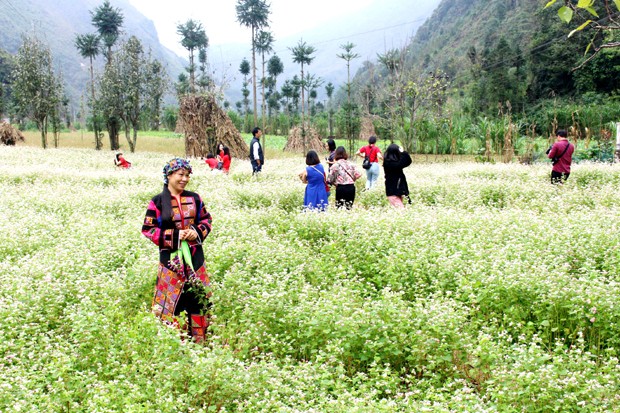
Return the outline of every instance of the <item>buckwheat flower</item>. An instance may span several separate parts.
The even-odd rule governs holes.
[[[591,319],[590,317],[590,322],[593,323],[597,320],[595,319],[597,318],[593,317]]]
[[[590,310],[590,311],[592,314],[596,314],[597,310],[597,309],[596,307],[592,307]]]

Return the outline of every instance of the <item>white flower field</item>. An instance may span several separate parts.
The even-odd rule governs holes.
[[[153,153],[126,154],[134,168],[116,171],[111,151],[0,147],[0,231],[0,412],[620,412],[620,165],[578,163],[564,187],[549,184],[550,165],[451,163],[415,164],[406,169],[412,203],[403,211],[392,210],[384,195],[382,172],[378,189],[361,193],[365,179],[360,179],[354,210],[301,213],[304,187],[296,175],[305,167],[303,157],[267,160],[262,176],[252,179],[249,161],[233,160],[230,176],[212,173],[197,159],[188,189],[200,193],[213,217],[213,231],[205,243],[206,264],[212,277],[212,327],[206,347],[181,339],[178,331],[159,322],[150,312],[158,255],[157,247],[139,233],[148,202],[162,188],[161,167],[171,157]]]

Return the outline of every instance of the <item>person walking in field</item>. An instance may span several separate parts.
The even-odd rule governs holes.
[[[328,182],[336,187],[335,196],[336,200],[335,204],[336,208],[340,208],[344,207],[350,210],[355,200],[356,191],[354,182],[361,177],[361,173],[356,168],[354,164],[348,161],[348,154],[343,146],[339,146],[335,151],[334,156],[334,164],[330,167],[328,177]]]
[[[367,180],[365,190],[369,190],[373,188],[378,180],[380,169],[378,162],[383,159],[381,151],[376,145],[377,140],[376,136],[370,136],[368,140],[368,145],[361,148],[357,153],[357,155],[363,158],[368,158],[369,162],[368,168],[364,167],[366,171]]]
[[[253,137],[250,144],[250,158],[253,172],[253,176],[254,175],[261,172],[264,161],[264,157],[263,150],[260,143],[260,137],[262,136],[262,132],[260,128],[255,127],[252,132]]]
[[[320,162],[319,156],[316,151],[310,150],[306,156],[306,167],[304,171],[299,174],[300,179],[307,184],[304,195],[304,210],[314,210],[325,211],[328,205],[327,177],[324,169]]]
[[[205,265],[202,244],[212,229],[212,218],[199,194],[186,190],[192,170],[188,160],[180,158],[173,158],[163,167],[164,184],[162,192],[152,198],[148,205],[142,228],[142,234],[159,247],[159,261],[155,291],[151,311],[159,318],[165,322],[185,330],[196,342],[204,341],[208,325],[207,320],[209,277]],[[182,313],[187,315],[185,321],[180,317]]]
[[[412,160],[409,154],[396,144],[390,144],[386,151],[383,164],[385,177],[385,181],[386,195],[391,205],[398,209],[404,208],[403,199],[404,196],[409,196],[409,191],[407,181],[403,169],[411,165]]]
[[[575,148],[568,140],[566,130],[558,130],[556,134],[556,142],[547,150],[548,158],[552,160],[553,165],[551,175],[551,184],[561,184],[568,179],[571,170],[572,158]]]

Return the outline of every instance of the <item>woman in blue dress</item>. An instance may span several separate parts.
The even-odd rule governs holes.
[[[311,150],[306,154],[306,169],[299,175],[302,182],[307,184],[304,197],[304,210],[316,210],[323,211],[327,208],[328,202],[328,195],[325,170],[321,164],[317,151]]]

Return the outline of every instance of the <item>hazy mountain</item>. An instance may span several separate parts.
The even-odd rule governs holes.
[[[35,35],[50,46],[57,67],[61,70],[66,84],[66,91],[70,98],[74,108],[79,106],[80,97],[89,81],[89,61],[81,57],[74,45],[75,34],[95,33],[95,29],[92,25],[90,11],[101,5],[103,0],[3,0],[3,11],[0,15],[0,46],[14,55],[22,42],[22,34]],[[145,46],[152,48],[153,56],[164,63],[173,80],[184,69],[184,60],[160,44],[154,25],[125,0],[115,0],[112,5],[121,9],[124,16],[123,31],[123,39],[133,35],[140,39]],[[95,61],[98,67],[103,67],[104,57],[99,56]]]
[[[316,48],[315,58],[309,67],[304,68],[305,73],[310,73],[323,79],[325,85],[331,81],[337,88],[345,85],[347,78],[346,62],[335,55],[342,53],[340,45],[351,42],[356,45],[354,51],[361,56],[351,62],[351,76],[353,76],[366,60],[376,60],[377,54],[395,47],[402,47],[408,44],[418,28],[433,12],[440,0],[425,1],[423,5],[414,0],[406,0],[387,8],[379,2],[374,3],[367,9],[352,13],[344,18],[335,18],[325,24],[296,36],[279,39],[275,33],[274,52],[283,60],[285,72],[278,79],[279,85],[300,72],[300,66],[292,61],[290,48],[295,46],[301,39]],[[247,44],[232,44],[210,47],[209,58],[213,69],[219,73],[224,73],[230,84],[226,94],[231,103],[241,100],[242,77],[238,71],[239,65],[244,56],[251,61],[251,52],[249,38]],[[324,99],[325,94],[323,86],[319,92],[319,99]],[[257,77],[260,72],[259,57],[257,57]]]

